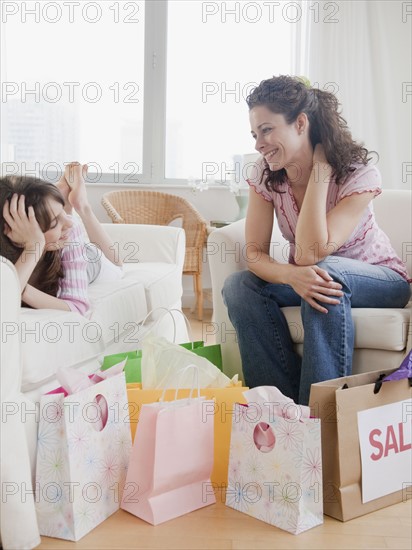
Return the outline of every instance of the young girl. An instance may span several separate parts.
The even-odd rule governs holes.
[[[50,308],[76,311],[84,315],[89,311],[88,284],[99,278],[120,278],[122,274],[122,262],[117,258],[111,241],[92,211],[88,201],[84,179],[88,166],[77,163],[71,163],[66,167],[64,175],[56,186],[35,178],[19,176],[10,176],[0,179],[1,234],[0,241],[0,254],[14,263],[21,283],[23,304],[35,308]],[[82,223],[72,215],[73,209],[78,213],[89,238],[96,246],[86,243]]]
[[[264,81],[247,97],[252,135],[261,156],[257,163],[257,173],[249,182],[251,187],[246,224],[248,270],[231,275],[225,282],[223,293],[229,316],[237,332],[245,380],[248,386],[275,385],[285,394],[301,404],[308,404],[311,383],[351,374],[354,334],[351,308],[405,307],[411,294],[405,266],[395,253],[387,237],[377,225],[370,201],[381,192],[380,175],[376,167],[371,165],[368,151],[353,140],[344,120],[340,115],[338,102],[333,94],[310,87],[297,77],[279,76]],[[300,306],[304,332],[303,359],[295,351],[286,320],[281,309],[286,306]],[[269,255],[274,213],[283,236],[291,243],[288,264],[275,262]]]

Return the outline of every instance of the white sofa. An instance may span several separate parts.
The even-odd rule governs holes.
[[[89,288],[92,305],[91,313],[87,319],[77,313],[54,310],[35,310],[20,307],[20,286],[14,266],[2,257],[0,262],[1,284],[1,444],[1,528],[2,544],[5,549],[32,548],[40,543],[35,514],[33,497],[30,493],[34,474],[37,440],[38,402],[41,395],[57,386],[55,375],[58,367],[72,367],[89,373],[98,369],[105,354],[138,349],[145,332],[151,329],[171,339],[175,338],[173,320],[160,309],[142,327],[138,324],[144,320],[148,312],[156,308],[181,309],[182,285],[182,272],[185,253],[185,234],[182,228],[126,224],[104,224],[126,264],[124,278],[115,283],[93,283]],[[176,342],[188,340],[184,317],[175,312]]]
[[[357,373],[399,366],[403,357],[412,346],[411,301],[405,309],[353,309],[352,314],[355,324],[355,351],[353,361],[353,373]],[[241,360],[234,329],[228,317],[226,308],[222,300],[221,291],[225,280],[232,272],[246,269],[245,254],[245,220],[241,220],[214,231],[208,236],[207,254],[210,266],[213,294],[213,326],[207,329],[207,333],[215,335],[217,344],[221,342],[224,371],[229,376],[241,372]],[[373,201],[375,213],[379,225],[388,235],[399,256],[406,262],[409,273],[412,277],[412,267],[411,192],[405,191],[384,190],[382,194]],[[300,307],[287,307],[283,308],[297,352],[302,353],[303,345],[303,329],[300,313]],[[275,221],[271,242],[271,254],[276,260],[285,263],[288,257],[288,244],[282,236]]]

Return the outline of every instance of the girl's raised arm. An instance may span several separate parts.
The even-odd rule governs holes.
[[[68,196],[68,200],[72,207],[74,208],[81,218],[89,238],[91,242],[97,245],[102,251],[105,256],[115,265],[121,266],[122,262],[118,255],[111,239],[101,225],[94,213],[89,203],[85,185],[84,176],[87,172],[87,165],[82,165],[77,162],[66,165],[65,178],[70,189]]]

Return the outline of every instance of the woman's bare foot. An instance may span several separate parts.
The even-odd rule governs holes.
[[[68,200],[71,205],[76,211],[80,212],[85,208],[89,206],[85,184],[85,180],[84,180],[88,167],[77,162],[74,162],[67,165],[65,171],[65,179],[69,188]]]
[[[67,182],[65,176],[64,172],[55,186],[59,189],[64,199],[65,203],[64,211],[65,209],[66,213],[71,214],[72,212],[72,207],[68,199],[68,196],[70,192],[70,187]]]

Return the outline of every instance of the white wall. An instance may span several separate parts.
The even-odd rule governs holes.
[[[373,156],[375,162],[382,175],[382,187],[392,189],[412,189],[412,141],[411,137],[412,105],[412,35],[411,30],[412,14],[410,2],[396,1],[363,1],[331,1],[336,8],[335,23],[320,21],[310,25],[310,52],[308,61],[301,69],[314,85],[335,93],[342,105],[343,113],[354,138],[364,143],[368,150],[377,151],[379,157]]]

